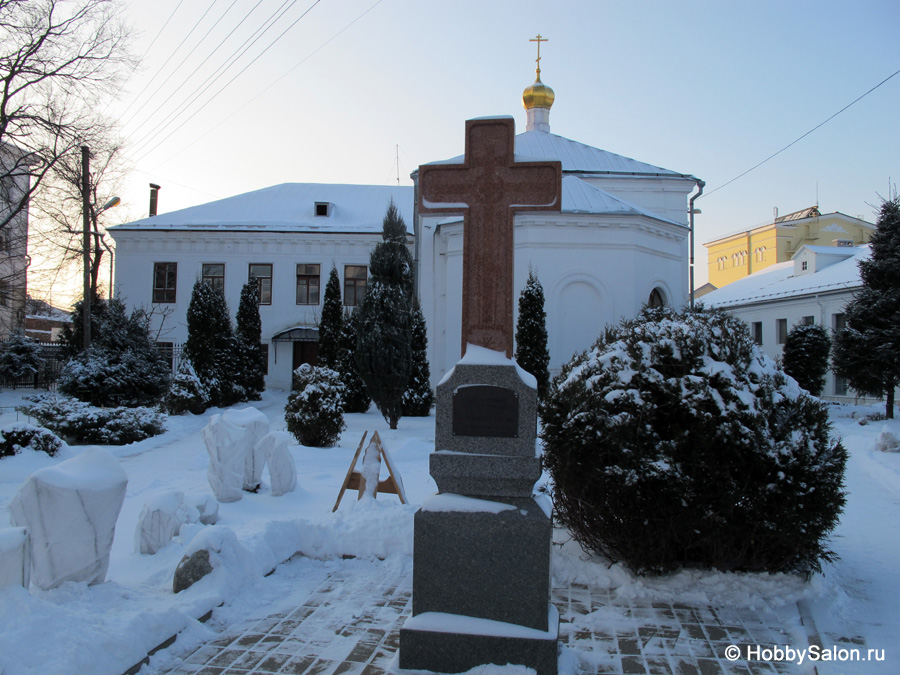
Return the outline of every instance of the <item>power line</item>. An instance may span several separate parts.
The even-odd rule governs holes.
[[[239,72],[233,77],[211,97],[187,118],[149,149],[144,152],[140,159],[142,159],[164,142],[191,120],[217,97],[272,47],[290,30],[312,10],[321,0],[315,0],[311,6],[306,10],[295,20],[276,38],[271,42]],[[211,82],[206,88],[197,95],[194,99],[195,100],[213,84]]]
[[[296,4],[299,0],[287,0],[264,22],[264,26],[257,29],[218,69],[201,84],[202,88],[191,98],[181,103],[178,109],[159,122],[140,139],[136,144],[133,152],[138,152],[141,146],[155,140],[154,135],[159,128],[169,124],[182,114],[204,94],[266,33]],[[272,41],[234,77],[223,87],[205,102],[176,128],[168,133],[163,140],[168,138],[210,103],[226,88],[251,65],[270,49],[281,37],[301,19],[307,15],[320,0],[315,0],[313,4],[280,35]],[[141,158],[148,153],[144,152]]]
[[[324,42],[279,77],[265,88],[249,99],[245,103],[215,125],[199,136],[192,142],[182,148],[168,159],[170,160],[191,147],[204,138],[244,109],[307,61],[369,13],[377,6],[383,2],[383,0],[377,0],[376,2]]]
[[[742,173],[723,184],[708,192],[700,196],[698,200],[707,197],[712,194],[736,181],[766,163],[821,127],[877,89],[894,77],[900,73],[900,69],[886,78],[866,92],[833,114],[825,120],[796,139],[781,149]]]
[[[216,0],[212,0],[209,6],[194,25],[181,42],[170,54],[165,61],[147,83],[138,95],[133,98],[131,102],[122,113],[124,117],[126,111],[131,108],[143,94],[150,85],[159,75],[165,67],[183,45],[188,38],[209,12],[215,4]],[[123,123],[124,127],[134,116],[134,114]],[[175,12],[173,11],[166,23],[171,19]],[[176,11],[181,4],[176,7]],[[148,47],[146,54],[150,48]],[[153,39],[155,43],[156,38]]]

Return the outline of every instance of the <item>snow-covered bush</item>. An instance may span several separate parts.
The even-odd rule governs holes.
[[[127,406],[131,407],[156,404],[168,388],[170,372],[149,336],[149,319],[145,312],[136,309],[129,316],[121,299],[109,300],[106,312],[97,320],[98,326],[97,334],[90,347],[77,353],[63,366],[58,383],[59,391],[95,406]]]
[[[831,348],[831,339],[828,331],[824,326],[813,324],[797,324],[788,334],[783,349],[783,366],[785,373],[794,378],[800,386],[815,396],[819,396],[824,388]]]
[[[142,440],[162,433],[165,429],[165,416],[152,408],[140,407],[96,408],[80,400],[49,394],[24,398],[29,402],[16,409],[35,420],[72,444],[89,444],[122,445]]]
[[[734,570],[820,570],[821,561],[835,557],[827,548],[826,536],[836,525],[846,497],[842,489],[846,454],[841,444],[831,439],[826,405],[804,392],[752,343],[746,324],[722,312],[693,311],[680,314],[668,309],[646,309],[636,319],[608,328],[591,349],[574,358],[554,381],[548,398],[541,406],[545,463],[553,481],[554,500],[558,515],[582,546],[639,572],[664,572],[686,566]]]
[[[28,424],[21,423],[0,429],[0,457],[18,454],[25,448],[44,452],[51,456],[55,456],[63,444],[62,440],[49,430]]]
[[[313,447],[330,447],[336,444],[341,433],[346,427],[343,417],[343,401],[344,387],[337,372],[329,369],[303,364],[293,372],[294,391],[290,394],[285,409],[285,417],[288,431],[293,434],[300,444]]]
[[[210,406],[210,398],[208,390],[198,377],[189,359],[185,358],[181,360],[164,401],[165,410],[170,414],[179,415],[188,412],[195,414],[202,414]]]
[[[22,377],[34,375],[39,372],[43,362],[40,345],[34,340],[26,336],[20,331],[14,331],[0,350],[0,379],[7,381],[15,381]]]

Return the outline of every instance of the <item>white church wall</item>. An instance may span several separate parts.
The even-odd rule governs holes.
[[[696,190],[696,181],[679,178],[649,178],[645,176],[630,178],[617,175],[612,176],[584,174],[579,177],[587,183],[613,194],[618,198],[675,222],[688,225],[687,207],[689,195]]]
[[[668,305],[680,307],[687,301],[687,228],[633,215],[629,219],[577,214],[556,214],[552,220],[545,214],[517,215],[515,228],[514,317],[517,321],[517,300],[532,268],[544,287],[551,372],[557,372],[572,355],[589,347],[596,339],[605,325],[617,322],[622,316],[633,316],[648,300],[653,289],[658,288]],[[462,298],[462,223],[426,218],[420,231],[425,233],[420,244],[420,273],[432,282],[422,285],[421,298],[428,328],[432,376],[436,382],[459,360]]]

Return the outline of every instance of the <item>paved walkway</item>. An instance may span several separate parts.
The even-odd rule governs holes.
[[[730,609],[614,598],[613,591],[574,584],[552,590],[552,600],[561,612],[562,671],[599,675],[640,673],[686,675],[800,673],[815,672],[792,664],[726,659],[726,647],[737,645],[745,658],[747,645],[806,647],[781,628],[777,616],[748,609]],[[348,570],[333,572],[303,603],[292,611],[258,618],[228,629],[222,636],[196,650],[169,673],[199,675],[274,674],[313,675],[378,675],[395,671],[400,628],[411,610],[412,579],[410,572],[359,577]],[[347,596],[370,599],[364,606],[347,601]]]

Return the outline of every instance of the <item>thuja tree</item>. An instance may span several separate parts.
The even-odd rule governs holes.
[[[252,277],[242,288],[236,319],[236,328],[235,332],[238,369],[236,378],[248,400],[259,400],[261,392],[265,389],[261,344],[261,320],[258,301],[258,280]]]
[[[124,303],[118,299],[108,301],[103,312],[96,316],[96,334],[89,348],[80,352],[66,362],[60,374],[58,385],[60,391],[95,406],[109,407],[120,406],[132,407],[156,404],[168,387],[171,374],[168,365],[160,355],[150,337],[148,316],[139,309],[127,315]]]
[[[343,323],[343,318],[339,274],[333,265],[325,289],[321,319],[319,323],[319,342],[318,361],[321,366],[336,370],[341,350],[341,338]]]
[[[819,396],[824,388],[829,361],[828,360],[831,348],[831,339],[828,332],[823,326],[812,324],[799,324],[794,326],[787,336],[784,347],[783,356],[783,366],[785,373],[797,380],[798,384],[815,396]]]
[[[544,307],[544,295],[542,286],[533,271],[529,271],[529,277],[519,297],[518,316],[515,339],[516,343],[515,359],[519,366],[536,378],[538,387],[538,395],[541,400],[546,396],[549,385],[549,367],[550,357],[548,347],[548,338],[546,326],[546,313]]]
[[[847,453],[831,436],[826,405],[791,382],[754,344],[745,323],[723,312],[645,309],[637,318],[607,329],[593,346],[564,366],[540,408],[545,464],[552,478],[556,513],[583,547],[640,572],[664,573],[684,566],[749,571],[817,571],[834,556],[827,546],[827,535],[836,526],[845,501],[843,481]]]
[[[242,391],[234,380],[237,369],[235,354],[235,340],[226,302],[222,291],[198,279],[194,286],[190,303],[187,312],[187,338],[184,344],[183,355],[191,361],[197,376],[206,388],[213,406],[228,406],[240,400]]]
[[[402,415],[402,398],[407,386],[411,370],[411,327],[412,259],[406,244],[406,226],[393,201],[388,206],[383,223],[383,241],[377,244],[371,255],[370,262],[371,279],[362,303],[357,311],[359,315],[356,362],[369,394],[391,428],[395,430]]]
[[[364,413],[369,409],[371,402],[366,386],[359,373],[355,358],[358,334],[358,312],[352,312],[347,308],[343,318],[340,342],[340,350],[335,370],[339,373],[344,387],[344,412]]]
[[[430,384],[430,370],[427,354],[427,336],[425,320],[418,301],[414,300],[412,312],[411,341],[411,370],[409,382],[402,398],[402,416],[417,417],[423,417],[429,415],[434,404],[434,394]]]
[[[883,202],[877,224],[877,228],[870,241],[871,254],[869,259],[860,261],[859,266],[862,287],[845,309],[846,328],[835,334],[833,357],[835,371],[846,378],[852,388],[864,395],[886,396],[886,417],[894,418],[894,392],[900,381],[900,196]]]
[[[63,354],[69,359],[84,350],[84,326],[83,301],[79,301],[74,304],[71,327],[67,325],[63,330],[61,340]],[[91,342],[99,337],[100,328],[106,319],[108,311],[108,304],[106,298],[100,298],[96,293],[91,296],[90,311],[91,315],[90,322]]]

